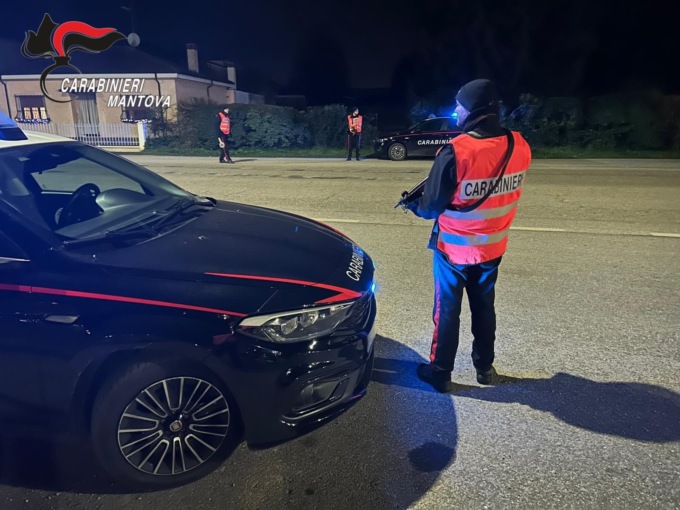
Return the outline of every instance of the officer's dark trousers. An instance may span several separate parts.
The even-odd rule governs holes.
[[[491,368],[494,360],[494,348],[496,324],[496,317],[494,305],[495,289],[501,257],[484,263],[473,265],[465,265],[451,264],[446,255],[434,249],[434,272],[435,296],[433,310],[434,329],[430,360],[434,369],[449,372],[453,371],[455,358],[458,347],[461,307],[464,289],[466,289],[471,313],[471,328],[473,336],[472,355],[473,364],[477,370],[485,371]]]
[[[355,149],[356,151],[356,158],[360,158],[361,132],[356,134],[348,134],[348,159],[350,159],[352,155],[352,150]]]
[[[222,162],[226,160],[229,161],[231,160],[228,147],[228,141],[229,135],[220,134],[220,138],[224,144],[224,147],[220,148],[219,161]]]

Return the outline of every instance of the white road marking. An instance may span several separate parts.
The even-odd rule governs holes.
[[[578,234],[612,235],[653,237],[676,238],[680,238],[680,233],[639,232],[606,232],[594,230],[572,230],[559,228],[541,227],[529,227],[513,226],[510,230],[518,231],[541,232],[556,232]],[[351,219],[329,218],[316,218],[316,220],[325,223],[337,223],[342,224],[344,223],[374,225],[424,226],[424,224],[399,224],[379,222],[374,222]]]
[[[509,229],[514,230],[524,231],[553,232],[567,232],[567,229],[553,228],[529,227],[512,227]]]
[[[336,219],[316,218],[316,220],[321,222],[328,223],[364,223],[360,220],[342,219]]]

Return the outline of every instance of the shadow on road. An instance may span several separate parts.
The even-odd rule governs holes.
[[[680,395],[662,387],[639,383],[611,382],[598,382],[564,373],[558,373],[548,379],[525,378],[499,374],[495,386],[485,387],[455,384],[452,393],[457,396],[499,403],[519,403],[537,410],[548,412],[568,424],[599,433],[618,436],[635,440],[660,443],[680,440]],[[415,372],[417,363],[394,359],[376,360],[375,380],[407,388],[433,392],[434,390],[417,379],[403,376]]]
[[[153,498],[154,508],[185,506],[196,508],[229,508],[406,508],[423,496],[434,484],[443,470],[455,460],[457,440],[456,417],[451,397],[421,390],[413,370],[401,370],[401,365],[391,366],[391,359],[414,366],[423,360],[415,351],[388,338],[376,337],[376,374],[366,396],[340,417],[297,439],[266,449],[250,449],[243,443],[225,463],[212,474],[188,486],[155,493],[144,498]],[[6,438],[0,442],[0,484],[60,492],[61,505],[86,505],[96,493],[98,509],[118,508],[131,497],[113,483],[96,464],[89,446],[56,440],[10,440]]]

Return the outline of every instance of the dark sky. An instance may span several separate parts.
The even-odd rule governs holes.
[[[0,0],[4,13],[0,23],[0,37],[22,40],[27,29],[36,30],[45,11],[58,23],[77,19],[95,26],[111,26],[126,34],[132,30],[131,15],[120,7],[133,5],[135,31],[141,36],[141,50],[177,60],[185,59],[185,43],[196,42],[202,58],[227,59],[252,67],[284,85],[296,79],[309,80],[313,74],[300,72],[301,66],[313,67],[311,61],[342,69],[349,87],[390,87],[397,64],[405,75],[447,86],[470,79],[486,70],[487,77],[511,84],[511,91],[534,91],[538,93],[606,92],[632,84],[652,85],[671,93],[680,93],[680,31],[676,26],[680,17],[678,4],[664,1],[532,0],[466,0],[344,0],[238,0],[217,1],[194,0],[182,3],[136,0],[105,2],[73,0],[19,2]],[[322,74],[328,71],[321,64],[317,71]],[[485,12],[483,6],[495,7]]]

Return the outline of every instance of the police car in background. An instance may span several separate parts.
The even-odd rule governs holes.
[[[369,256],[343,234],[314,220],[274,210],[196,196],[129,160],[66,138],[23,131],[0,111],[0,426],[31,424],[44,427],[48,434],[67,429],[90,439],[102,466],[127,485],[149,489],[183,484],[206,474],[227,457],[244,433],[249,444],[276,442],[334,417],[365,395],[371,372],[376,308],[373,284],[374,266]]]
[[[456,119],[451,117],[433,117],[418,123],[403,131],[391,134],[376,140],[374,148],[375,154],[379,157],[387,157],[392,160],[397,161],[404,160],[408,157],[434,157],[439,148],[463,132],[456,124]]]

